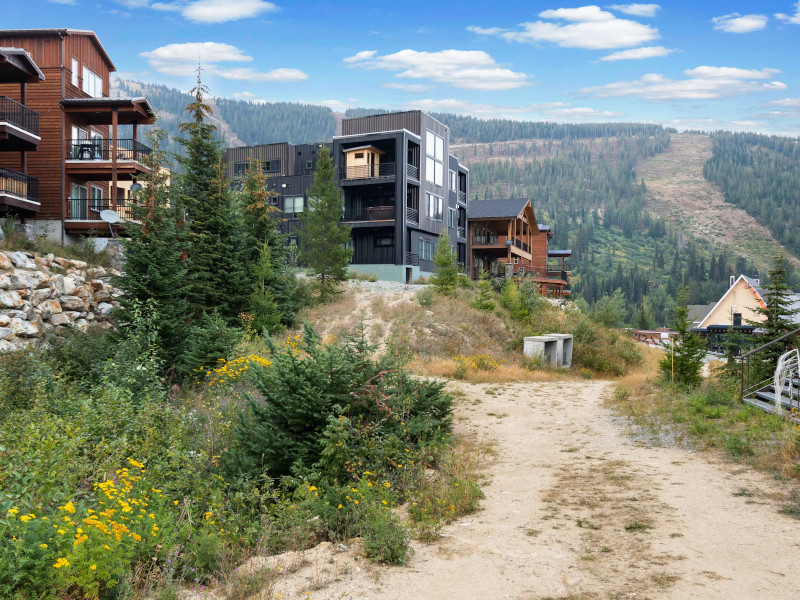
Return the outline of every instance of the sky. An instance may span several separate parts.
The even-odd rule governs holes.
[[[263,0],[3,0],[1,28],[63,27],[94,30],[117,66],[119,77],[164,84],[184,90],[191,89],[199,59],[205,81],[213,95],[260,101],[291,101],[330,105],[335,111],[355,106],[454,112],[476,116],[566,122],[655,122],[680,129],[743,130],[798,136],[800,128],[800,1],[686,1],[595,5],[561,0],[544,1],[402,0],[398,2]]]

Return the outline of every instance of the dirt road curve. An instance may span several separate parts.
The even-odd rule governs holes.
[[[432,545],[415,544],[415,555],[406,568],[372,567],[362,561],[350,562],[346,553],[323,552],[278,583],[273,591],[284,590],[282,598],[385,600],[596,598],[707,599],[800,599],[800,522],[778,513],[781,492],[773,480],[752,470],[681,449],[647,446],[626,436],[626,424],[603,407],[602,399],[613,387],[603,382],[512,383],[499,386],[452,384],[467,395],[459,400],[456,429],[492,441],[497,454],[487,466],[486,498],[481,511],[447,527],[445,539]]]

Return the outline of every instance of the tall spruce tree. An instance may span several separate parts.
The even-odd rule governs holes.
[[[320,283],[320,294],[323,299],[329,296],[335,286],[346,280],[348,267],[352,252],[346,245],[351,237],[351,228],[341,223],[343,204],[341,191],[336,182],[334,163],[328,152],[327,147],[323,146],[318,156],[313,182],[308,191],[309,207],[301,215],[302,230],[300,260],[304,262],[313,276]]]
[[[696,332],[692,331],[692,324],[687,306],[689,290],[684,284],[680,289],[677,297],[678,303],[673,312],[672,327],[676,334],[665,348],[665,356],[658,364],[663,377],[676,383],[693,387],[698,385],[701,380],[701,370],[706,351],[705,342]]]
[[[171,205],[166,171],[162,169],[168,165],[165,154],[161,147],[165,133],[156,127],[149,135],[153,152],[142,160],[150,172],[142,178],[143,188],[136,194],[139,202],[133,209],[135,220],[126,225],[130,238],[121,240],[125,253],[124,273],[116,281],[116,285],[125,292],[120,301],[123,307],[120,318],[124,324],[133,319],[141,306],[151,306],[158,317],[153,326],[157,331],[157,341],[159,357],[166,370],[170,370],[181,361],[189,328],[189,308],[187,298],[187,265],[184,255],[187,245],[188,229],[180,211]]]
[[[212,110],[203,98],[209,90],[204,86],[198,73],[197,85],[192,91],[195,100],[185,107],[194,120],[180,125],[181,132],[189,137],[177,140],[185,147],[186,155],[178,159],[184,170],[179,179],[179,205],[185,209],[190,225],[188,264],[189,297],[194,318],[215,310],[229,323],[234,323],[246,307],[251,288],[245,263],[243,224],[241,214],[235,207],[232,193],[224,174],[220,145],[214,136],[215,127],[206,121]]]
[[[766,292],[765,302],[767,307],[758,307],[754,309],[755,313],[764,317],[764,321],[751,321],[751,324],[755,325],[764,330],[764,334],[759,340],[759,344],[765,344],[774,340],[798,327],[795,318],[800,311],[794,307],[795,301],[793,292],[787,283],[787,267],[785,257],[779,253],[773,257],[771,268],[768,272],[768,283],[762,287]],[[785,340],[784,342],[775,344],[766,350],[766,361],[774,369],[781,354],[783,354],[791,344],[792,340]]]
[[[445,295],[450,295],[454,292],[458,282],[458,271],[455,254],[451,241],[446,228],[443,228],[438,240],[435,254],[433,258],[433,263],[436,269],[431,277],[431,283],[437,291]]]

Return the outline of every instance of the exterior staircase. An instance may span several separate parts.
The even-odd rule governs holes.
[[[797,348],[799,328],[740,356],[740,396],[742,401],[765,412],[789,418],[800,423],[800,352]],[[790,344],[795,347],[782,354],[775,362],[775,352],[777,348],[785,348]]]

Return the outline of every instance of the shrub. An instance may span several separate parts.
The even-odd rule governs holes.
[[[434,290],[430,288],[426,288],[417,293],[416,298],[420,305],[424,307],[431,306],[435,305],[436,298]]]
[[[409,545],[408,534],[399,517],[386,506],[375,506],[370,509],[363,535],[363,540],[365,552],[368,557],[377,561],[395,565],[403,565],[408,561],[411,549]]]

